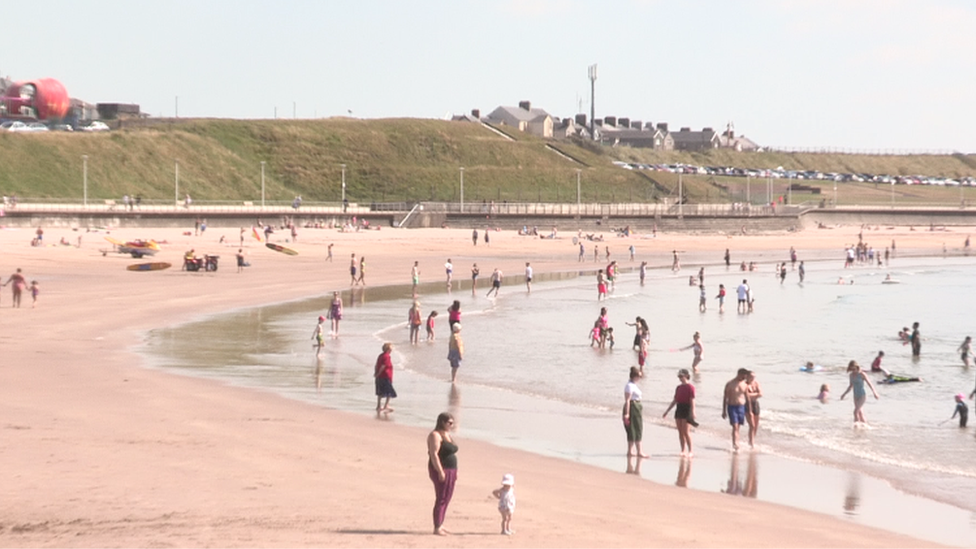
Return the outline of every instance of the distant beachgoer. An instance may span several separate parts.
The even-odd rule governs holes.
[[[412,288],[413,296],[417,296],[417,288],[419,284],[420,269],[419,268],[419,261],[415,261],[411,272]]]
[[[615,282],[617,277],[616,260],[610,262],[607,266],[605,271],[608,284],[611,291],[615,289]]]
[[[673,250],[673,255],[672,272],[676,272],[680,270],[680,262],[677,250]]]
[[[594,322],[594,325],[590,333],[591,343],[591,348],[595,346],[599,346],[602,331],[600,325],[599,319]]]
[[[449,327],[453,328],[453,325],[459,323],[461,319],[461,304],[459,300],[454,300],[452,304],[448,309],[449,317]]]
[[[611,254],[608,246],[605,246],[605,259],[610,262],[610,258]]]
[[[959,427],[963,428],[967,426],[968,418],[968,408],[965,402],[965,397],[961,392],[955,396],[956,407],[953,414],[950,419],[954,419],[958,414],[959,418]]]
[[[243,247],[245,237],[246,229],[243,227],[241,227],[239,236],[240,242],[239,247]]]
[[[912,356],[916,358],[920,356],[921,342],[921,338],[919,330],[919,322],[914,322],[912,326],[912,331],[909,339],[912,349]]]
[[[606,307],[602,307],[598,319],[599,325],[600,323],[601,333],[600,348],[604,348],[606,343],[607,333],[609,326],[608,316],[608,312]]]
[[[635,259],[635,254],[636,250],[634,245],[632,243],[629,247],[629,253],[630,261],[634,261]]]
[[[705,312],[707,307],[707,296],[705,287],[702,283],[699,287],[700,291],[699,308],[700,312]]]
[[[598,245],[594,245],[594,262],[597,262],[599,257],[599,254]]]
[[[703,286],[705,279],[705,269],[706,268],[702,267],[699,269],[698,276],[698,283]]]
[[[30,288],[32,299],[32,308],[35,308],[36,306],[39,294],[39,284],[37,280],[32,280]]]
[[[790,257],[791,265],[792,269],[795,269],[797,260],[798,259],[796,250],[792,245],[790,248]]]
[[[690,435],[689,424],[696,425],[695,418],[695,387],[689,383],[690,375],[687,369],[680,369],[677,375],[680,382],[676,388],[673,399],[661,417],[666,417],[672,408],[675,408],[674,418],[679,437],[679,442],[682,456],[693,457],[692,441]]]
[[[449,257],[444,266],[446,275],[446,284],[449,291],[452,288],[453,270],[453,265]]]
[[[842,401],[846,395],[853,390],[854,402],[854,423],[866,423],[864,417],[862,408],[866,400],[865,383],[870,388],[875,398],[879,400],[879,396],[868,376],[861,369],[855,360],[851,360],[847,369],[849,373],[849,385],[840,398]]]
[[[359,274],[356,281],[364,286],[365,286],[365,279],[364,281],[366,264],[365,261],[365,256],[361,256],[359,263]]]
[[[646,362],[648,354],[648,338],[642,337],[639,344],[638,349],[638,366],[642,377],[643,377],[644,369]]]
[[[600,269],[597,274],[598,294],[598,301],[601,301],[605,299],[607,294],[607,289],[606,278],[604,274],[604,270]]]
[[[419,340],[419,330],[422,323],[422,315],[419,302],[415,300],[408,312],[409,339],[411,344],[417,344]]]
[[[640,283],[642,287],[643,286],[645,282],[647,266],[647,262],[646,261],[642,261],[639,272]]]
[[[722,413],[722,419],[728,419],[732,428],[732,443],[734,451],[738,451],[739,447],[738,443],[740,428],[745,423],[748,386],[746,379],[750,371],[744,368],[739,368],[737,375],[726,384],[723,392]]]
[[[730,256],[730,252],[728,248],[726,248],[723,258],[727,268],[730,267],[730,262],[731,258]]]
[[[501,482],[502,486],[491,493],[499,500],[498,505],[498,509],[501,515],[501,535],[511,535],[515,533],[511,528],[511,522],[514,512],[516,504],[516,500],[514,488],[515,481],[513,474],[505,474]]]
[[[826,403],[829,397],[830,389],[829,385],[825,383],[821,385],[820,391],[817,398],[822,404]]]
[[[903,327],[898,333],[898,337],[904,344],[908,344],[910,341],[910,337],[911,333],[908,327]]]
[[[480,275],[480,271],[476,263],[474,263],[471,270],[472,286],[472,295],[474,296],[476,292],[477,280],[478,276]]]
[[[585,246],[581,241],[579,244],[579,249],[578,262],[583,262],[584,260],[585,250]]]
[[[964,341],[958,349],[961,358],[964,364],[968,368],[970,365],[970,356],[972,353],[972,340],[971,336],[966,336]]]
[[[531,284],[533,276],[533,270],[529,262],[526,262],[525,267],[525,281],[526,287],[528,292],[531,292]]]
[[[626,325],[635,327],[635,334],[633,342],[632,348],[636,350],[640,347],[640,343],[642,339],[642,323],[641,325],[642,318],[639,316],[637,316],[634,323],[625,322]]]
[[[376,411],[386,413],[395,411],[389,405],[390,399],[398,397],[392,383],[393,379],[393,366],[391,358],[392,343],[387,342],[382,345],[382,352],[377,358],[374,370],[375,388],[375,392],[377,399]],[[385,397],[385,402],[381,403]]]
[[[242,273],[246,265],[245,258],[241,247],[236,254],[237,272]]]
[[[755,447],[755,437],[759,427],[760,419],[760,407],[758,399],[762,397],[762,392],[760,384],[755,378],[755,373],[750,371],[746,378],[747,388],[747,396],[748,402],[746,418],[749,426],[749,436],[748,434],[750,448]]]
[[[685,347],[680,348],[680,350],[685,350],[692,349],[694,353],[692,367],[693,371],[698,372],[698,367],[703,359],[703,345],[701,341],[701,337],[699,332],[695,332],[693,335],[693,343]]]
[[[426,331],[427,341],[433,341],[435,338],[434,330],[435,324],[435,319],[438,315],[438,312],[435,310],[430,313],[426,321]]]
[[[357,266],[355,252],[351,256],[350,265],[351,285],[355,285],[357,281]]]
[[[457,455],[458,447],[454,442],[450,432],[453,430],[455,422],[451,414],[444,412],[437,417],[436,426],[429,434],[427,438],[428,458],[428,472],[435,489],[435,500],[433,512],[434,535],[447,535],[448,533],[443,527],[448,506],[452,498],[457,476]]]
[[[737,288],[737,300],[738,298],[737,312],[744,313],[748,311],[748,303],[750,288],[745,278]]]
[[[724,312],[724,301],[726,296],[726,292],[724,284],[719,284],[719,292],[716,298],[719,299],[719,312],[722,313]]]
[[[457,372],[462,362],[464,353],[464,347],[460,332],[462,327],[459,323],[452,326],[452,334],[449,340],[449,349],[448,358],[451,368],[451,380],[452,384],[456,382]]]
[[[478,231],[475,227],[472,232],[472,237],[473,245],[476,246],[478,242],[478,238],[479,236]]]
[[[330,243],[328,246],[327,251],[327,256],[326,261],[331,262],[333,261],[333,249],[334,243]],[[243,233],[241,238],[243,244]],[[243,232],[243,227],[242,230]]]
[[[800,283],[803,283],[805,278],[805,271],[804,262],[800,261],[798,269],[799,279]]]
[[[316,342],[317,354],[319,353],[324,345],[324,324],[326,319],[323,315],[318,317],[318,322],[314,330],[312,335],[312,339]]]
[[[490,246],[489,230],[486,227],[484,234],[484,241],[486,246]]]
[[[23,291],[27,288],[26,280],[22,273],[22,268],[17,268],[15,272],[8,279],[3,285],[6,286],[12,283],[12,301],[13,299],[12,307],[19,308],[21,304],[21,299]]]
[[[622,417],[625,430],[627,435],[628,447],[627,456],[634,456],[645,458],[650,457],[643,452],[642,445],[643,424],[642,417],[642,392],[636,383],[641,377],[640,370],[636,367],[630,367],[629,380],[625,387]]]
[[[341,297],[338,291],[333,292],[333,298],[330,305],[330,309],[328,315],[331,320],[331,334],[334,336],[338,336],[339,332],[339,323],[342,318],[343,308]]]
[[[876,357],[873,361],[871,365],[871,372],[879,372],[883,374],[886,378],[892,375],[889,371],[882,367],[881,363],[883,358],[885,355],[884,351],[880,351]]]
[[[612,327],[608,327],[610,328],[607,328],[607,340],[610,349],[614,349],[613,348],[615,344],[614,331]]]
[[[502,283],[503,276],[501,271],[497,268],[495,268],[491,276],[491,282],[492,286],[486,295],[486,297],[491,295],[493,291],[496,298],[497,297]]]
[[[783,284],[787,275],[786,263],[784,262],[783,262],[780,267],[779,273],[780,283]]]

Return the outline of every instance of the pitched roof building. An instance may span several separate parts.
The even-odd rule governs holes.
[[[511,126],[525,132],[545,138],[553,138],[554,119],[544,109],[532,108],[530,101],[521,101],[517,107],[500,106],[487,115],[486,120],[493,123]]]

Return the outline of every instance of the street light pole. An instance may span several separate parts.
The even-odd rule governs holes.
[[[464,197],[464,167],[460,167],[460,210],[463,215]]]
[[[341,164],[342,175],[341,176],[341,202],[344,213],[345,211],[345,195],[346,187],[345,176],[346,164]]]
[[[177,159],[175,162],[175,205],[179,203],[179,163]]]
[[[88,155],[83,155],[83,204],[86,209],[87,207],[87,165]]]
[[[261,160],[261,205],[263,209],[265,206],[265,166],[266,162]]]
[[[577,168],[576,172],[577,178],[577,218],[579,219],[581,215],[581,170]]]

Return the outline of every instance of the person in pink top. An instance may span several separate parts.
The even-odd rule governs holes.
[[[695,419],[695,387],[689,383],[690,374],[687,369],[681,369],[678,373],[680,384],[676,387],[673,399],[661,417],[666,417],[672,408],[676,408],[674,417],[679,436],[681,455],[689,457],[693,456],[693,451],[689,425],[697,426]]]

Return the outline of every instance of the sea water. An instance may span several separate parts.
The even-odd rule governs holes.
[[[743,273],[723,266],[706,267],[707,311],[698,310],[699,289],[687,281],[693,271],[652,270],[642,287],[635,272],[622,273],[607,301],[597,302],[595,276],[590,269],[537,276],[530,294],[519,277],[508,277],[497,298],[485,298],[486,286],[472,295],[469,282],[447,294],[442,283],[421,287],[423,317],[437,309],[435,341],[409,345],[405,318],[414,299],[409,287],[359,288],[343,291],[345,313],[340,332],[317,357],[311,339],[316,317],[327,309],[328,297],[233,312],[150,333],[144,349],[153,364],[278,393],[332,408],[370,413],[374,407],[372,368],[384,340],[394,342],[396,412],[379,418],[426,427],[438,413],[447,409],[457,415],[465,435],[508,446],[611,468],[624,469],[624,436],[619,420],[628,368],[636,364],[631,323],[640,315],[650,324],[651,344],[643,387],[647,449],[653,462],[674,463],[666,468],[644,466],[644,477],[700,489],[738,493],[843,516],[878,517],[864,522],[919,535],[885,514],[887,501],[859,502],[859,483],[889,482],[909,507],[920,509],[936,501],[952,504],[928,509],[946,521],[930,539],[959,544],[976,534],[976,428],[960,429],[956,420],[946,421],[954,411],[953,394],[973,391],[976,368],[965,368],[956,350],[970,330],[970,280],[976,260],[961,258],[900,258],[888,267],[839,268],[839,262],[807,262],[804,284],[792,269],[782,284],[771,269]],[[763,490],[756,490],[757,465],[753,453],[730,458],[729,425],[721,419],[722,389],[739,367],[754,370],[763,390],[759,451],[763,456]],[[678,459],[672,419],[660,417],[673,395],[677,369],[691,367],[693,333],[701,333],[705,357],[692,381],[697,389],[696,463],[721,460],[721,467],[700,466],[693,476],[690,464]],[[879,374],[871,374],[881,399],[868,398],[864,411],[869,426],[854,428],[852,396],[838,399],[848,385],[847,363],[856,359],[866,371],[879,350],[885,351],[884,367],[894,373],[923,378],[922,382],[884,385]],[[465,355],[457,386],[449,384],[447,307],[456,299],[461,302]],[[613,349],[592,348],[588,336],[601,307],[607,307],[617,343]],[[835,505],[807,503],[796,492],[821,490],[825,481],[843,495]],[[897,337],[898,330],[919,321],[923,340],[920,360]],[[735,288],[745,277],[757,298],[753,313],[737,313]],[[831,478],[804,468],[804,462],[832,466]],[[714,298],[721,282],[728,293],[723,314]],[[826,405],[815,398],[824,382],[832,389]],[[808,360],[823,368],[813,374],[799,371]],[[899,284],[881,284],[888,274]]]

